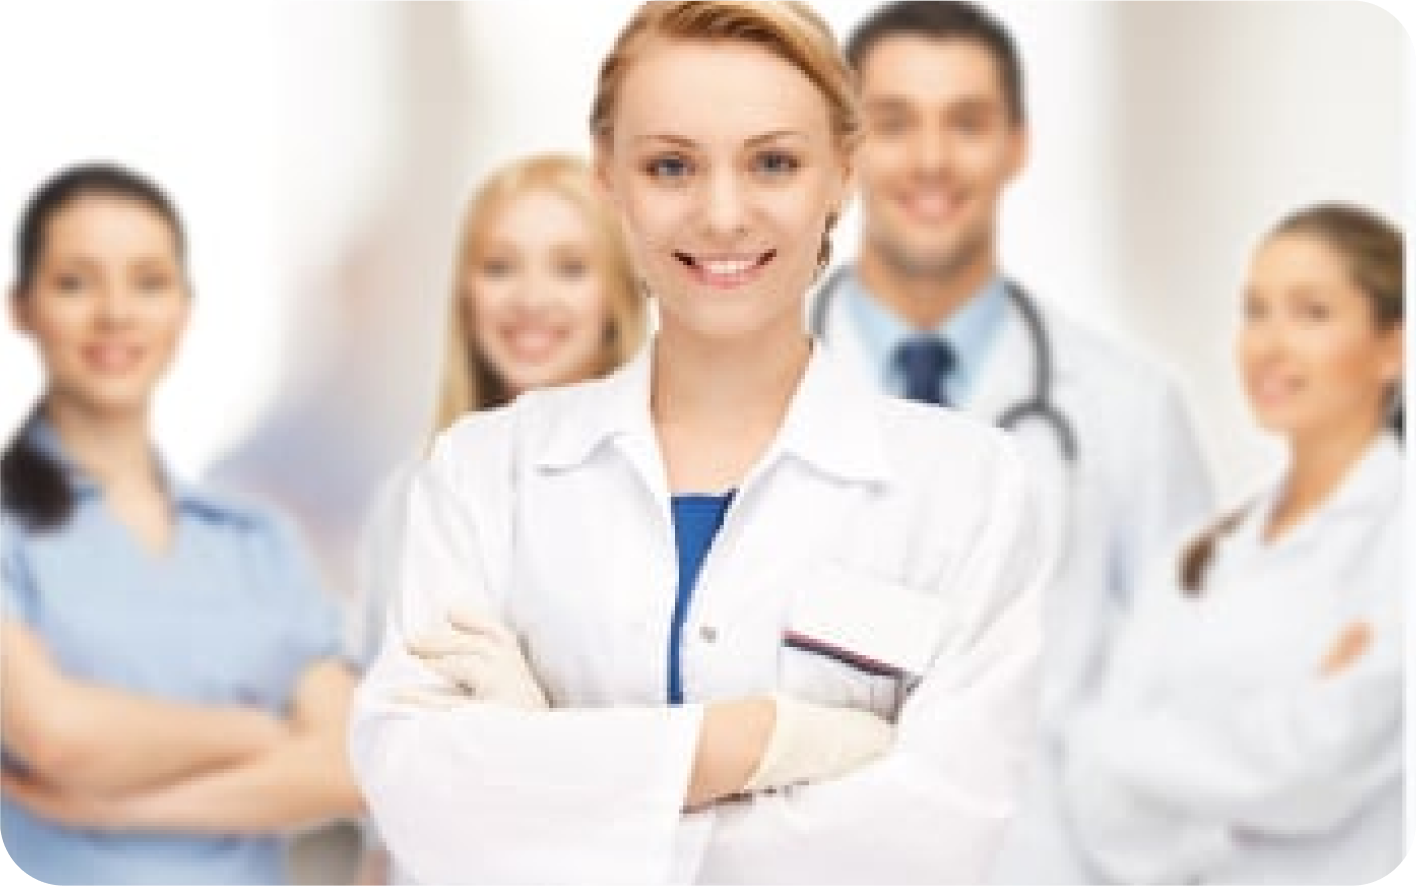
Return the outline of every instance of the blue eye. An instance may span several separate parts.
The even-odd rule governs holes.
[[[691,172],[691,166],[687,160],[678,156],[668,156],[652,159],[647,163],[646,170],[650,177],[668,180],[682,179]]]
[[[757,170],[765,175],[774,177],[788,175],[799,169],[800,163],[794,156],[780,151],[769,151],[757,156],[755,163]]]

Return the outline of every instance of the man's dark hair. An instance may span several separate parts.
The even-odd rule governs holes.
[[[1011,119],[1016,126],[1026,122],[1022,65],[1017,48],[1008,30],[997,18],[978,5],[967,2],[934,2],[930,0],[888,3],[877,9],[853,29],[846,45],[846,56],[858,73],[867,55],[881,40],[900,35],[911,35],[933,40],[963,40],[975,42],[985,48],[995,60]]]

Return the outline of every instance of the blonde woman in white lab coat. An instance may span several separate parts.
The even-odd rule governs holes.
[[[647,304],[634,273],[617,217],[600,192],[588,162],[576,155],[540,152],[500,165],[485,178],[465,206],[454,259],[436,411],[428,437],[418,450],[469,412],[505,405],[525,390],[583,381],[611,373],[638,352],[645,338]],[[378,544],[364,544],[360,603],[352,609],[347,634],[351,658],[363,668],[372,663],[382,639],[386,613],[396,582],[387,580],[402,523],[401,507],[420,461],[410,459],[391,471],[370,510],[364,538],[380,539]],[[400,880],[372,828],[366,835],[369,846],[358,877],[361,884]]]
[[[374,815],[402,868],[424,882],[940,882],[980,880],[1007,822],[1034,725],[1039,586],[1047,566],[1021,461],[1002,433],[951,412],[883,397],[805,335],[804,295],[826,258],[828,231],[847,199],[857,118],[848,70],[826,26],[801,3],[645,3],[623,31],[602,69],[591,120],[599,175],[619,214],[642,276],[660,304],[660,332],[628,367],[600,381],[522,395],[512,405],[467,417],[441,436],[410,494],[389,636],[357,700],[351,753]]]
[[[1402,234],[1379,217],[1357,207],[1328,204],[1305,209],[1286,218],[1259,246],[1249,271],[1237,357],[1259,424],[1287,441],[1288,463],[1276,479],[1157,568],[1153,592],[1125,628],[1098,700],[1082,710],[1066,741],[1065,798],[1082,880],[1148,883],[1367,883],[1390,873],[1402,858],[1402,660],[1403,526],[1399,388],[1403,363]]]

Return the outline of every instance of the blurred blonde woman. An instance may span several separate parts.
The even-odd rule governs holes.
[[[449,427],[469,411],[504,405],[526,390],[581,381],[605,374],[623,364],[641,345],[645,328],[645,302],[638,289],[615,219],[600,197],[586,163],[571,155],[543,154],[514,162],[493,173],[471,199],[464,215],[447,317],[444,357],[434,435]]]
[[[615,218],[600,196],[587,163],[570,154],[536,154],[496,169],[472,196],[463,216],[446,316],[444,350],[436,413],[429,436],[437,436],[467,414],[508,404],[524,391],[582,381],[607,374],[621,365],[643,344],[647,311]],[[372,545],[366,545],[365,586],[350,634],[352,653],[365,666],[377,655],[388,601],[379,590],[389,584],[375,580],[382,567]],[[368,532],[372,538],[385,537],[397,529],[395,502],[402,502],[412,467],[405,464],[395,471],[377,500]],[[365,858],[361,882],[387,881],[389,858],[377,848]]]

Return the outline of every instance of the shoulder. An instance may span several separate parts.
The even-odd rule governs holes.
[[[956,500],[964,496],[979,501],[991,497],[999,486],[1024,482],[1026,470],[1010,434],[979,418],[959,410],[917,403],[881,394],[876,403],[876,410],[889,460],[895,467],[902,481],[929,497],[943,497]]]
[[[1177,389],[1177,383],[1173,370],[1132,342],[1092,327],[1057,306],[1047,305],[1040,308],[1055,350],[1059,371],[1067,380],[1082,388],[1107,390],[1115,395],[1142,398],[1152,398]]]

